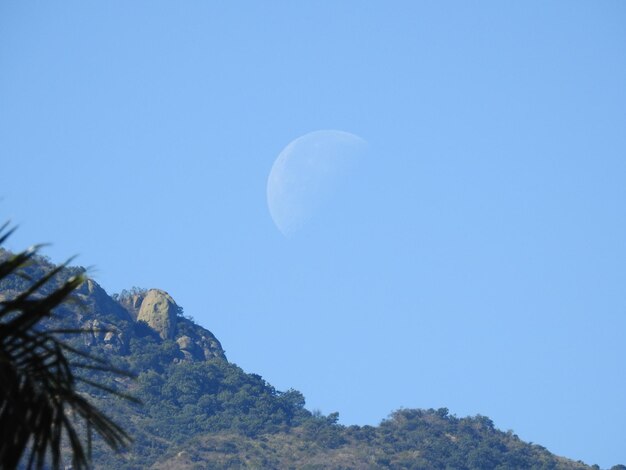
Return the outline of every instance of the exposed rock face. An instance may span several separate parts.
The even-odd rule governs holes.
[[[115,301],[92,279],[87,279],[74,293],[80,307],[72,311],[82,328],[91,331],[82,335],[86,346],[90,346],[100,343],[104,344],[106,350],[123,354],[128,352],[128,338],[123,329],[123,325],[133,320],[128,312]],[[59,310],[65,310],[67,306],[62,306]]]
[[[146,293],[144,292],[135,292],[137,293],[132,293],[119,299],[120,304],[125,308],[134,321],[137,321],[139,312],[141,305]]]
[[[97,350],[96,354],[111,353],[122,356],[130,354],[133,347],[139,347],[148,341],[156,342],[157,346],[166,341],[174,340],[178,347],[179,352],[171,356],[174,363],[184,361],[227,360],[224,351],[216,337],[208,330],[181,315],[181,309],[167,292],[155,289],[149,290],[135,287],[110,297],[93,279],[87,278],[72,294],[71,300],[59,306],[55,311],[56,317],[45,321],[56,328],[85,330],[80,336],[79,345]],[[0,280],[0,301],[13,298],[25,290],[29,284],[24,277],[13,275]],[[23,271],[29,279],[40,279],[56,267],[44,258],[35,257],[32,263]],[[55,279],[45,285],[42,293],[51,292],[73,275],[84,274],[85,270],[81,268],[68,268],[61,271]],[[4,260],[13,255],[0,248],[0,260]]]
[[[87,320],[82,326],[87,332],[83,334],[83,338],[85,346],[92,346],[102,342],[106,350],[113,352],[124,354],[128,352],[128,337],[126,333],[115,325],[95,319],[96,320]]]
[[[184,335],[184,336],[179,337],[176,341],[181,351],[187,360],[199,360],[204,359],[202,350],[197,346],[189,336]]]
[[[84,345],[89,346],[101,345],[108,351],[124,354],[128,353],[131,338],[136,334],[131,325],[137,321],[145,322],[162,340],[176,340],[181,355],[175,360],[192,361],[201,361],[213,359],[227,359],[219,341],[210,331],[179,315],[179,307],[170,295],[164,291],[156,289],[135,291],[114,300],[108,296],[104,290],[91,280],[87,280],[78,290],[78,296],[83,303],[89,306],[89,311],[99,313],[81,319],[82,327],[91,331],[84,335]]]
[[[203,330],[200,334],[196,343],[196,344],[202,351],[202,358],[208,360],[213,358],[226,359],[224,352],[220,343],[214,335],[207,330],[201,329]]]
[[[125,309],[129,317],[136,321],[143,321],[164,340],[175,340],[180,350],[180,360],[191,361],[201,361],[213,359],[227,360],[225,354],[219,341],[210,331],[203,328],[192,321],[179,315],[179,308],[175,301],[166,292],[157,289],[147,290],[134,288],[129,292],[127,291],[120,296],[116,297],[118,304]]]
[[[224,352],[220,343],[214,335],[209,331],[192,323],[186,319],[180,320],[192,336],[184,335],[177,337],[176,341],[185,359],[192,361],[200,361],[214,359],[226,359]]]
[[[120,304],[114,301],[96,282],[91,279],[87,279],[74,293],[82,305],[85,312],[89,312],[92,316],[101,317],[111,315],[120,320],[133,320],[127,310],[123,308]]]
[[[162,339],[173,339],[176,332],[177,316],[178,308],[171,296],[162,290],[152,289],[147,292],[141,303],[137,317],[137,321],[144,321],[159,334]]]

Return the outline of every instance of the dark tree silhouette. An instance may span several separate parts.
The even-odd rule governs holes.
[[[50,330],[41,328],[41,321],[52,316],[54,311],[84,280],[82,275],[72,276],[51,292],[43,294],[41,289],[64,269],[65,264],[52,270],[40,279],[28,279],[31,286],[19,294],[0,301],[0,469],[14,469],[20,464],[29,468],[60,468],[62,461],[62,450],[66,439],[72,454],[71,459],[73,468],[77,470],[88,468],[91,455],[92,432],[96,431],[114,451],[129,445],[130,437],[122,428],[113,422],[77,390],[77,382],[86,382],[91,386],[119,395],[116,391],[83,378],[76,372],[82,369],[102,370],[118,374],[129,375],[109,366],[105,361],[76,350],[63,341],[62,335],[80,333],[80,330]],[[25,276],[23,270],[37,253],[38,246],[0,260],[0,282],[10,276]],[[5,223],[0,229],[0,247],[13,231]]]

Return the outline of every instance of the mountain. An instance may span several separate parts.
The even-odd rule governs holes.
[[[278,391],[258,375],[247,373],[228,360],[220,343],[211,332],[186,317],[173,298],[163,290],[135,288],[110,296],[93,279],[87,279],[75,293],[42,327],[62,329],[83,329],[84,333],[67,335],[64,339],[75,348],[104,358],[115,367],[134,372],[136,380],[96,370],[81,371],[82,377],[141,399],[138,405],[86,384],[80,385],[84,393],[134,437],[134,445],[125,453],[113,454],[97,439],[94,444],[94,467],[105,469],[247,469],[404,469],[481,470],[530,469],[579,470],[597,468],[554,455],[541,446],[524,442],[513,433],[499,431],[488,417],[480,416],[458,418],[444,409],[433,410],[403,409],[393,413],[378,426],[345,426],[338,424],[337,412],[326,416],[308,411],[302,394],[296,390]],[[12,276],[0,282],[0,300],[12,298],[55,266],[40,256],[24,270],[23,276]],[[64,270],[40,290],[42,294],[51,292],[71,275],[84,272],[84,268],[72,267]],[[11,255],[5,251],[0,251],[0,260]],[[613,470],[626,469],[616,465]]]

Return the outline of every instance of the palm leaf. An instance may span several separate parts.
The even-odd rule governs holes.
[[[47,465],[54,469],[61,468],[63,442],[66,438],[72,453],[72,465],[76,470],[87,469],[90,461],[92,432],[99,434],[105,443],[115,450],[124,449],[131,441],[128,434],[77,391],[77,383],[82,382],[111,394],[134,401],[136,400],[111,388],[75,374],[77,370],[89,369],[107,372],[122,376],[130,376],[127,372],[110,367],[105,361],[71,347],[61,339],[62,334],[82,333],[79,329],[44,330],[39,326],[41,321],[53,315],[53,310],[63,303],[84,280],[82,276],[72,277],[48,294],[42,294],[42,288],[55,279],[67,265],[65,264],[50,271],[12,299],[0,302],[0,413],[0,469],[16,469],[20,463],[28,468],[42,469]],[[37,246],[0,261],[0,281],[12,275],[18,275],[37,253]],[[0,227],[0,243],[4,242],[11,233],[6,224]]]

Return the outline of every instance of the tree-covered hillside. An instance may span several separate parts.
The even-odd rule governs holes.
[[[449,413],[447,409],[431,410],[401,409],[377,426],[345,426],[338,424],[336,412],[327,416],[307,411],[303,395],[295,390],[278,391],[259,376],[245,372],[227,359],[219,342],[212,333],[183,315],[182,310],[168,294],[159,290],[134,289],[110,296],[92,280],[87,280],[75,293],[73,300],[56,311],[56,316],[43,324],[45,328],[81,328],[84,333],[68,335],[64,338],[76,348],[106,358],[114,367],[134,372],[136,380],[95,370],[81,371],[87,378],[141,399],[140,405],[85,385],[83,392],[134,437],[134,445],[124,453],[116,455],[100,442],[95,442],[94,463],[95,468],[230,469],[254,468],[281,469],[455,469],[459,470],[518,469],[588,469],[593,467],[553,455],[543,447],[523,442],[514,433],[499,431],[488,418],[482,416],[459,418]],[[38,258],[19,276],[6,277],[0,284],[0,300],[10,299],[55,266],[43,258]],[[71,275],[84,272],[83,268],[67,268],[42,290],[50,291]],[[11,256],[6,252],[0,252],[0,258]]]

